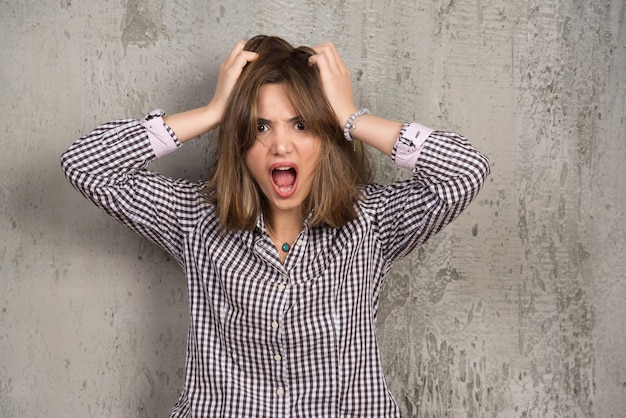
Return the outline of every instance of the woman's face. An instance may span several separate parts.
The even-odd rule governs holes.
[[[245,156],[245,162],[252,175],[265,197],[268,205],[269,215],[272,217],[289,214],[300,214],[299,210],[302,203],[311,192],[314,173],[321,156],[321,139],[309,131],[301,116],[296,114],[290,101],[285,93],[283,84],[266,84],[261,87],[259,95],[257,133],[256,141]]]

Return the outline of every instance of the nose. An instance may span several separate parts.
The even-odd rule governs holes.
[[[292,140],[293,140],[291,131],[287,128],[283,127],[276,127],[272,133],[271,137],[270,150],[273,155],[286,155],[290,153],[293,145]]]

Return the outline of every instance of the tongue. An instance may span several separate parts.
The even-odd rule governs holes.
[[[287,187],[293,185],[295,181],[295,172],[292,168],[288,170],[274,170],[272,174],[274,183],[280,187]]]

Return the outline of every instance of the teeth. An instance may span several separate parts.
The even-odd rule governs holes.
[[[286,171],[290,169],[290,167],[279,167],[275,169],[281,171]]]

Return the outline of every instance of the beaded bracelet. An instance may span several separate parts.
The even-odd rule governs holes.
[[[352,114],[345,125],[344,130],[344,135],[345,139],[349,142],[353,142],[354,138],[351,134],[351,130],[356,129],[356,120],[362,116],[371,114],[367,108],[363,108]]]

